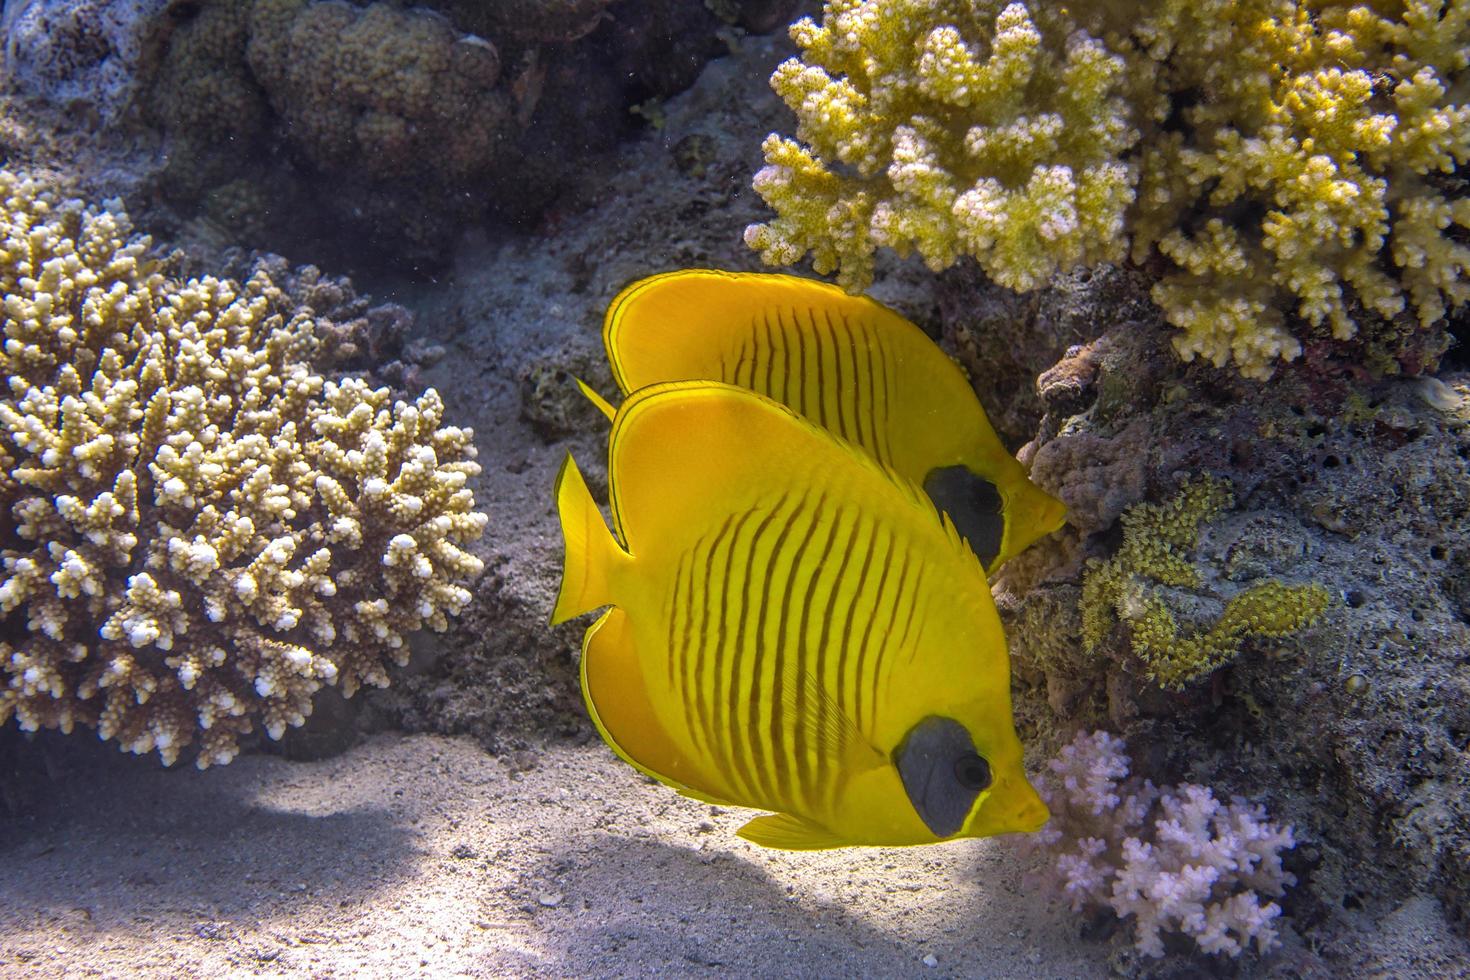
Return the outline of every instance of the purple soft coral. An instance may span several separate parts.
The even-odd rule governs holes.
[[[1130,765],[1123,740],[1104,732],[1078,735],[1049,766],[1036,787],[1052,811],[1052,819],[1029,843],[1033,850],[1046,850],[1052,859],[1051,871],[1074,910],[1105,904],[1121,917],[1134,916],[1135,942],[1143,954],[1163,956],[1162,931],[1175,930],[1192,937],[1202,951],[1237,956],[1252,940],[1263,954],[1278,943],[1274,921],[1282,912],[1276,902],[1262,902],[1261,895],[1278,896],[1296,879],[1282,868],[1280,852],[1293,846],[1292,829],[1267,822],[1263,808],[1238,800],[1222,804],[1208,788],[1190,784],[1159,790],[1149,780],[1129,779]]]

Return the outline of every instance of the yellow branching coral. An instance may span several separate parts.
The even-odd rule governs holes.
[[[482,562],[464,549],[485,527],[465,480],[479,472],[470,430],[441,425],[445,406],[431,389],[410,405],[354,379],[333,383],[314,374],[307,363],[317,344],[309,316],[282,316],[278,294],[263,274],[242,285],[210,278],[178,283],[149,263],[124,214],[60,200],[38,183],[0,170],[0,282],[4,291],[4,344],[0,351],[0,506],[9,521],[0,533],[0,723],[14,716],[23,729],[91,727],[134,753],[157,751],[166,763],[197,740],[200,767],[229,761],[257,718],[275,739],[309,715],[311,695],[323,684],[338,683],[349,696],[360,684],[386,685],[385,661],[406,662],[404,634],[426,626],[440,630],[471,598],[464,585],[482,571]]]
[[[1226,482],[1206,477],[1187,483],[1176,497],[1164,504],[1139,504],[1122,514],[1123,543],[1111,559],[1089,561],[1083,584],[1081,604],[1083,643],[1091,651],[1103,642],[1115,621],[1125,624],[1133,651],[1143,663],[1148,679],[1164,687],[1178,689],[1209,674],[1234,658],[1244,640],[1253,636],[1281,637],[1309,625],[1323,614],[1330,599],[1325,588],[1315,584],[1292,586],[1270,579],[1228,599],[1219,618],[1204,630],[1186,635],[1154,585],[1197,589],[1202,583],[1191,556],[1198,542],[1200,525],[1234,501]]]
[[[820,25],[806,18],[791,28],[803,55],[778,67],[771,84],[798,115],[798,141],[771,135],[756,186],[778,217],[745,233],[769,264],[792,264],[810,251],[815,267],[855,290],[867,286],[876,248],[915,249],[937,270],[969,254],[999,283],[1031,289],[1065,266],[1131,255],[1138,262],[1160,254],[1173,266],[1153,294],[1180,335],[1177,350],[1261,378],[1302,350],[1294,316],[1343,340],[1356,334],[1362,311],[1390,319],[1409,309],[1425,328],[1468,298],[1470,200],[1441,178],[1470,159],[1470,7],[1456,0],[1383,0],[1351,6],[1332,0],[1148,0],[1140,5],[1088,0],[1068,5],[906,0],[831,0]]]
[[[746,239],[770,264],[791,264],[810,251],[819,272],[837,271],[840,282],[857,291],[869,284],[876,247],[918,252],[936,271],[972,254],[994,279],[1015,289],[1034,289],[1060,268],[1123,257],[1122,217],[1133,196],[1134,175],[1120,155],[1136,138],[1120,97],[1123,62],[1085,33],[1040,29],[1025,5],[982,2],[828,2],[822,25],[803,18],[790,31],[805,56],[779,65],[771,84],[798,116],[798,142],[772,135],[765,142],[767,165],[756,177],[756,188],[778,212],[776,220],[747,229]],[[1045,14],[1044,25],[1059,28],[1058,15]]]

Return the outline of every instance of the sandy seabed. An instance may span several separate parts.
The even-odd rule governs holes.
[[[1003,841],[969,841],[935,847],[795,853],[763,850],[734,836],[751,813],[687,800],[636,774],[598,744],[551,746],[530,770],[517,772],[470,741],[436,736],[378,735],[331,760],[304,763],[258,754],[206,772],[126,766],[60,784],[22,820],[10,823],[0,846],[0,974],[7,978],[237,976],[272,977],[849,976],[1095,977],[1107,974],[1107,946],[1079,940],[1077,918],[1023,888],[1024,864]]]

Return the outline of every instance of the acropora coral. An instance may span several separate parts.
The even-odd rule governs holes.
[[[993,280],[1016,290],[1034,289],[1059,270],[1130,256],[1138,264],[1160,257],[1166,270],[1152,295],[1176,328],[1176,350],[1260,379],[1300,353],[1302,338],[1317,327],[1345,340],[1372,317],[1412,315],[1425,330],[1470,296],[1470,250],[1459,237],[1470,227],[1470,199],[1451,173],[1470,158],[1470,107],[1463,104],[1470,80],[1470,7],[1454,0],[1381,0],[1350,6],[1329,0],[1151,0],[1134,6],[1091,0],[1065,5],[930,0],[828,0],[820,24],[806,17],[790,28],[802,55],[778,66],[771,85],[797,115],[797,139],[769,135],[754,186],[778,216],[747,229],[746,240],[769,264],[790,265],[810,252],[814,267],[857,292],[871,281],[875,250],[917,251],[936,272],[970,255]]]
[[[1282,909],[1262,896],[1278,897],[1297,879],[1282,867],[1281,852],[1294,846],[1293,830],[1267,821],[1264,808],[1237,799],[1226,805],[1208,788],[1188,783],[1160,789],[1150,781],[1130,776],[1130,763],[1122,738],[1100,731],[1076,736],[1049,765],[1035,785],[1052,813],[1047,826],[1023,842],[1027,851],[1047,854],[1048,876],[1075,911],[1105,906],[1124,919],[1132,916],[1135,945],[1145,956],[1162,957],[1164,932],[1182,932],[1205,953],[1238,956],[1253,943],[1261,954],[1280,944],[1274,923]]]
[[[1202,579],[1192,559],[1203,523],[1234,502],[1227,482],[1203,476],[1186,484],[1174,498],[1162,504],[1137,504],[1122,514],[1123,542],[1109,560],[1089,559],[1083,580],[1081,602],[1083,644],[1090,652],[1103,642],[1115,621],[1125,624],[1133,653],[1141,660],[1147,678],[1163,687],[1180,689],[1232,661],[1247,637],[1282,637],[1311,624],[1325,612],[1329,601],[1327,590],[1318,584],[1288,585],[1273,579],[1254,585],[1227,600],[1218,619],[1201,631],[1185,634],[1157,587],[1198,588]]]
[[[180,282],[164,273],[115,201],[102,210],[64,199],[33,179],[0,170],[0,280],[4,293],[4,345],[0,352],[0,505],[9,520],[0,537],[0,723],[14,716],[23,729],[91,727],[136,754],[156,751],[167,764],[197,741],[199,767],[229,761],[257,719],[273,739],[306,719],[315,690],[334,682],[349,696],[362,684],[387,685],[386,662],[406,663],[405,634],[424,627],[441,630],[472,598],[466,586],[484,567],[466,548],[484,529],[466,480],[478,473],[472,430],[443,425],[444,405],[432,388],[410,404],[357,380],[328,381],[309,366],[318,343],[309,314],[291,312],[263,273],[242,284],[208,277]]]

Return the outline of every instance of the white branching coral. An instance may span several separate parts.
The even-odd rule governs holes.
[[[472,598],[466,587],[484,568],[466,549],[486,525],[465,482],[479,472],[471,430],[443,425],[444,403],[431,388],[411,404],[357,380],[326,381],[308,366],[317,343],[309,315],[290,313],[264,273],[243,284],[207,278],[178,283],[154,266],[117,204],[101,211],[63,200],[33,181],[0,170],[0,281],[5,293],[0,401],[0,578],[0,724],[14,716],[23,729],[91,727],[136,754],[156,751],[167,764],[197,741],[199,767],[229,761],[257,719],[273,739],[306,720],[316,690],[334,682],[349,696],[362,684],[387,685],[386,662],[406,662],[405,634],[424,627],[441,630]]]
[[[1279,943],[1274,923],[1282,909],[1261,895],[1278,896],[1296,879],[1282,868],[1281,852],[1294,846],[1292,829],[1267,822],[1264,809],[1239,800],[1224,804],[1207,788],[1189,783],[1160,790],[1147,780],[1129,779],[1130,763],[1122,740],[1105,732],[1078,735],[1049,765],[1036,787],[1052,813],[1049,823],[1024,846],[1047,853],[1051,877],[1075,911],[1106,905],[1121,918],[1132,917],[1137,948],[1147,956],[1163,956],[1163,933],[1178,932],[1190,937],[1206,953],[1239,956],[1252,942],[1262,954]]]

